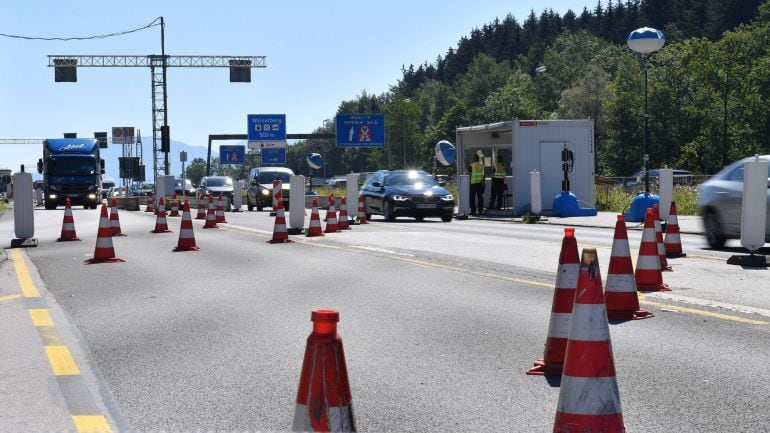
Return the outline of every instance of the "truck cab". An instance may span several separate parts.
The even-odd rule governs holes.
[[[43,145],[43,157],[38,161],[37,168],[39,173],[43,174],[43,195],[46,209],[54,209],[59,205],[64,204],[68,197],[72,205],[81,205],[86,209],[96,209],[97,205],[101,201],[100,192],[100,179],[104,171],[104,160],[100,159],[99,146],[95,139],[45,139]]]

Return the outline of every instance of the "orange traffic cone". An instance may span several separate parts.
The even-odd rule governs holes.
[[[112,241],[112,229],[108,215],[106,203],[103,203],[102,205],[96,245],[93,258],[85,260],[85,264],[103,263],[124,262],[124,260],[116,257]]]
[[[60,238],[57,239],[57,242],[68,241],[79,241],[81,240],[77,237],[74,225],[74,220],[71,208],[71,202],[69,198],[65,198],[65,210],[62,227]]]
[[[635,274],[635,281],[638,290],[645,291],[670,291],[668,285],[663,283],[657,246],[653,218],[653,210],[649,207],[646,213],[643,232],[640,247]]]
[[[204,202],[204,198],[202,197],[198,199],[198,204],[197,211],[196,220],[205,220],[206,218],[206,208]]]
[[[341,337],[337,333],[338,312],[331,310],[317,310],[312,312],[313,330],[308,338],[297,395],[292,431],[299,432],[356,432],[352,407],[352,402]]]
[[[326,228],[325,233],[333,233],[339,231],[339,227],[337,219],[334,198],[333,193],[329,197],[329,206],[326,217]]]
[[[673,200],[671,203],[670,211],[666,227],[665,238],[664,244],[666,256],[672,258],[686,256],[682,249],[679,227],[675,202]]]
[[[178,199],[174,198],[171,205],[171,210],[168,216],[172,217],[176,217],[180,216],[179,211],[179,204]]]
[[[224,213],[224,206],[222,194],[220,194],[217,202],[216,213],[216,222],[219,223],[227,223]]]
[[[119,220],[118,209],[116,203],[116,198],[113,197],[111,201],[110,214],[110,224],[111,228],[112,236],[127,236],[121,232],[120,222]]]
[[[577,285],[579,265],[577,242],[574,236],[574,228],[568,227],[564,229],[565,235],[562,242],[551,314],[543,358],[535,361],[534,366],[526,372],[531,375],[561,375],[563,366],[569,330],[570,319],[573,309],[573,302]]]
[[[341,200],[338,225],[339,230],[349,230],[353,229],[350,226],[346,207],[346,197],[342,195]]]
[[[277,205],[273,236],[272,239],[266,242],[271,244],[278,243],[289,243],[294,242],[288,238],[288,234],[286,224],[284,211],[283,207],[283,203],[280,199]]]
[[[312,203],[312,208],[310,221],[308,229],[306,233],[306,237],[324,236],[321,225],[319,212],[318,207],[317,198],[314,197]]]
[[[183,206],[183,212],[177,247],[172,250],[175,251],[198,251],[199,249],[196,244],[194,234],[192,220],[189,208],[189,201],[185,198]]]
[[[203,228],[205,229],[210,228],[218,228],[215,214],[213,200],[213,198],[210,194],[209,201],[205,224]]]
[[[651,317],[655,315],[640,308],[634,276],[626,227],[622,213],[617,218],[606,284],[605,300],[608,319],[632,320],[643,319]]]
[[[155,212],[152,194],[148,194],[147,197],[147,202],[145,212]]]
[[[621,433],[625,431],[616,377],[608,323],[602,290],[601,276],[596,250],[592,248],[584,248],[582,255],[573,313],[571,318],[570,329],[553,432],[558,433],[581,432],[594,432]]]
[[[154,230],[151,231],[151,233],[167,233],[171,232],[168,228],[165,210],[164,198],[161,195],[159,198],[158,208],[156,214],[156,222]]]
[[[671,271],[672,269],[667,262],[665,248],[663,239],[662,228],[660,221],[659,208],[658,204],[653,204],[653,214],[654,224],[656,236],[657,250],[659,258],[661,271]]]
[[[366,216],[362,195],[358,195],[358,206],[357,219],[359,224],[368,224],[368,222]]]

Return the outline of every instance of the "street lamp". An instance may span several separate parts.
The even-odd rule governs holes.
[[[411,102],[411,97],[403,99],[404,104],[402,108],[402,139],[403,161],[403,169],[407,169],[406,152],[406,128],[407,114],[406,112],[407,108],[407,104]]]
[[[541,74],[547,71],[546,66],[540,66],[535,69],[536,77],[536,108],[535,117],[537,118],[539,117],[540,101],[540,74]]]
[[[643,197],[640,193],[635,199],[629,212],[629,221],[642,221],[648,207],[652,207],[659,199],[650,195],[649,168],[648,139],[648,122],[649,118],[648,109],[648,59],[649,55],[661,49],[665,43],[665,36],[661,31],[648,27],[642,27],[631,32],[627,39],[628,48],[642,55],[642,66],[644,73],[644,99],[643,130],[643,164],[645,184],[645,189]]]
[[[649,118],[648,109],[648,56],[662,48],[665,43],[665,37],[662,32],[653,28],[643,27],[633,31],[628,35],[627,43],[630,49],[642,55],[642,65],[644,73],[644,113],[643,117],[644,121],[643,138],[643,165],[645,172],[645,194],[649,194],[649,166],[648,143],[648,122]]]

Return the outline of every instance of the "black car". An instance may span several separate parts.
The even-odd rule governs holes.
[[[195,197],[196,191],[191,182],[190,179],[186,179],[176,178],[175,183],[175,195],[183,195],[186,197]],[[184,189],[183,186],[183,181],[184,183]]]
[[[453,216],[455,203],[453,195],[444,188],[444,182],[438,183],[432,175],[424,171],[408,170],[380,170],[375,173],[361,189],[367,220],[373,214],[380,214],[388,221],[392,221],[401,216],[412,217],[421,222],[426,217],[439,217],[445,222],[450,222]]]

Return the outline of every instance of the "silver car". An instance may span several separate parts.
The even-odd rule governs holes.
[[[735,162],[729,165],[700,186],[698,197],[698,209],[703,218],[706,238],[710,248],[721,248],[727,239],[738,239],[741,235],[741,224],[742,202],[744,171],[744,162],[751,160],[755,157],[748,157]],[[770,242],[770,187],[768,193],[766,242]],[[763,155],[758,157],[763,160],[770,160],[770,155]],[[768,186],[770,186],[770,171],[768,177]]]

